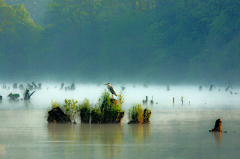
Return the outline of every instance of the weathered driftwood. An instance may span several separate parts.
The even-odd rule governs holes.
[[[31,96],[32,96],[35,91],[34,91],[30,94],[28,89],[27,89],[24,94],[24,100],[29,100]]]
[[[65,114],[64,113],[59,107],[55,107],[57,108],[54,108],[48,112],[49,116],[48,114],[48,120],[47,118],[48,123],[71,123],[71,121],[69,117]]]

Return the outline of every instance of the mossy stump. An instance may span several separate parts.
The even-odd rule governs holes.
[[[145,109],[144,110],[142,116],[142,117],[137,114],[138,115],[133,118],[131,118],[131,120],[127,123],[130,124],[150,124],[150,120],[151,114],[152,113],[151,110]]]
[[[117,124],[121,123],[123,118],[125,114],[124,110],[123,112],[119,112],[115,114],[114,114],[112,118],[108,118],[108,116],[106,116],[104,117],[94,113],[93,111],[91,114],[91,123],[94,124]],[[106,114],[110,114],[112,112],[106,112]]]
[[[122,109],[118,107],[118,108],[116,107],[118,103],[118,100],[113,98],[105,98],[105,99],[102,103],[100,107],[100,110],[102,111],[99,112],[92,110],[91,115],[91,123],[94,124],[117,124],[122,122],[122,118],[124,117],[125,113]]]
[[[152,112],[150,110],[144,109],[144,114],[143,123],[150,123],[150,117]]]
[[[48,112],[49,116],[48,114],[48,120],[47,118],[48,123],[71,123],[71,121],[69,117],[65,114],[63,112],[59,107],[55,107],[57,108],[54,108]]]

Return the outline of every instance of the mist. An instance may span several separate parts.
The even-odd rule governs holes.
[[[240,101],[239,97],[240,87],[229,88],[229,91],[225,91],[225,87],[221,87],[217,86],[211,91],[209,91],[209,85],[207,89],[204,85],[201,92],[199,90],[199,86],[195,85],[189,86],[177,86],[170,86],[170,91],[167,91],[167,87],[162,85],[148,85],[148,88],[144,88],[142,84],[134,84],[135,88],[132,84],[125,84],[125,89],[123,92],[125,100],[123,107],[122,105],[123,110],[127,112],[129,108],[138,103],[153,110],[166,109],[208,109],[212,110],[223,109],[234,109],[239,107],[239,103]],[[65,99],[73,99],[79,101],[78,104],[81,104],[86,97],[90,102],[91,106],[94,107],[98,103],[98,99],[101,98],[102,93],[107,89],[106,85],[102,84],[81,84],[75,83],[76,87],[75,91],[70,91],[60,90],[61,83],[49,83],[43,82],[41,90],[35,90],[35,92],[32,96],[30,101],[25,101],[21,100],[23,97],[23,91],[17,89],[13,89],[12,87],[8,90],[4,89],[0,89],[3,100],[1,104],[1,109],[24,109],[28,104],[27,109],[45,109],[50,107],[53,101],[58,103],[63,104]],[[9,101],[7,97],[8,93],[20,94],[20,101]],[[121,90],[121,85],[112,83],[112,85],[118,94]],[[143,100],[145,100],[148,95],[148,103],[143,105]],[[71,83],[65,83],[66,87],[71,85]],[[153,98],[153,104],[149,103]],[[12,85],[6,84],[7,87]],[[183,96],[183,104],[181,99]],[[174,97],[174,103],[172,102]],[[29,92],[33,92],[33,90]],[[232,95],[230,91],[233,93]]]

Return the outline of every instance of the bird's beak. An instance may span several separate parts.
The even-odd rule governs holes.
[[[105,84],[103,85],[107,85],[109,84]]]

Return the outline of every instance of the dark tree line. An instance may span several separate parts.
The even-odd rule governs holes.
[[[23,0],[0,0],[0,53],[1,79],[23,79],[33,77],[38,78],[75,79],[98,80],[153,81],[161,83],[198,82],[210,82],[237,83],[240,76],[240,2],[236,0],[114,0]]]

